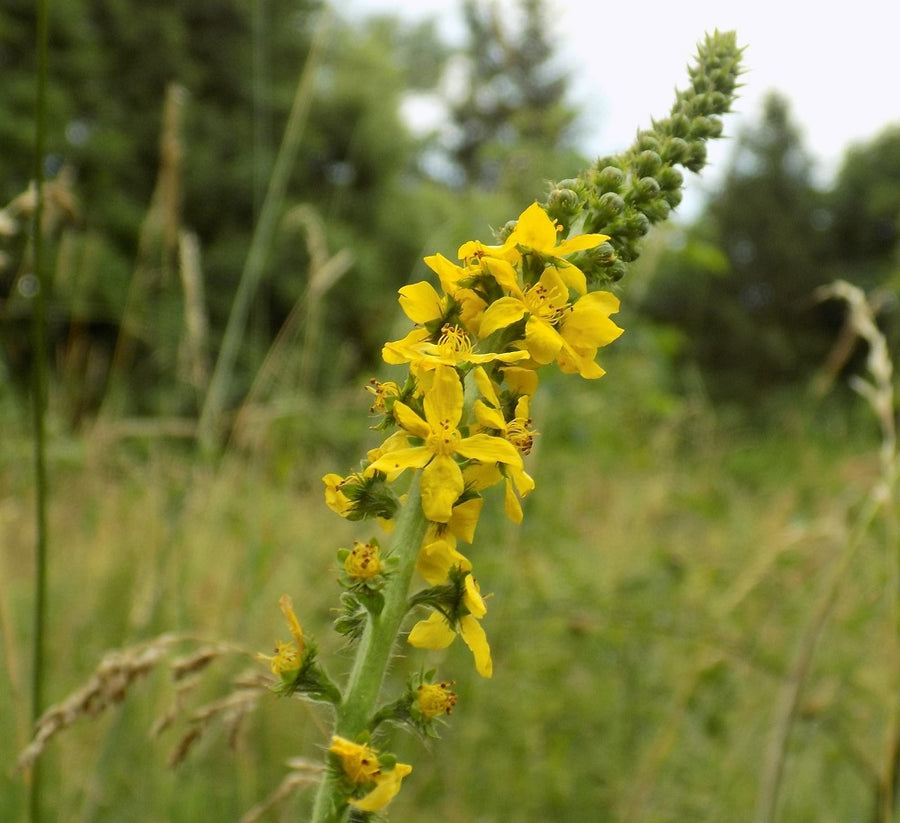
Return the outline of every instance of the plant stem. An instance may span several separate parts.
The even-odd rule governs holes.
[[[35,724],[43,710],[44,639],[46,615],[47,539],[47,479],[45,453],[45,417],[47,386],[46,343],[46,280],[44,274],[43,221],[43,168],[46,140],[46,92],[48,57],[48,0],[39,0],[36,11],[37,19],[36,33],[38,60],[36,95],[36,125],[34,150],[35,204],[32,227],[33,275],[36,285],[33,301],[32,324],[32,407],[33,413],[36,529],[33,633],[31,695],[31,716]],[[41,769],[36,761],[30,776],[28,803],[29,820],[36,823],[41,819]]]
[[[427,522],[422,511],[418,476],[416,476],[397,522],[392,541],[392,556],[399,560],[397,569],[389,578],[384,590],[384,604],[380,614],[369,620],[360,643],[343,699],[338,709],[335,724],[335,734],[354,741],[367,730],[374,712],[390,657],[404,618],[408,611],[408,593],[418,554],[427,526]],[[322,779],[313,809],[312,823],[340,823],[345,819],[347,808],[340,774],[329,768]]]

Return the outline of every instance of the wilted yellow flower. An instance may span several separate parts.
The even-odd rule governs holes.
[[[279,600],[279,605],[284,615],[293,639],[288,643],[277,641],[275,647],[275,654],[271,656],[261,654],[257,655],[260,659],[269,661],[272,673],[283,679],[289,679],[301,668],[307,648],[302,628],[293,610],[291,598],[287,595],[283,595]]]
[[[344,570],[351,581],[369,580],[381,573],[382,569],[380,558],[380,549],[378,543],[373,541],[363,544],[358,541],[354,541],[354,546],[344,560]]]
[[[432,719],[440,715],[449,715],[457,702],[457,694],[450,689],[453,683],[441,682],[439,683],[424,683],[418,686],[416,696],[416,704],[419,710],[425,718]]]

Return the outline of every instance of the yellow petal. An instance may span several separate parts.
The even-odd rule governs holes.
[[[417,354],[417,347],[428,341],[430,334],[425,328],[416,328],[411,331],[401,340],[386,343],[382,350],[382,357],[385,362],[392,365],[400,365],[408,362]]]
[[[422,438],[427,438],[432,432],[431,426],[409,407],[400,401],[395,401],[393,408],[394,415],[398,424],[408,432]]]
[[[554,267],[563,281],[580,295],[584,295],[587,291],[587,281],[585,275],[579,268],[574,265],[561,260],[558,260]]]
[[[476,580],[471,574],[467,574],[464,580],[464,584],[463,603],[472,615],[479,619],[483,618],[487,611],[486,605],[482,596]]]
[[[442,288],[446,294],[454,295],[458,287],[458,281],[469,274],[466,270],[456,265],[441,254],[436,254],[431,256],[424,258],[424,262],[438,275]]]
[[[506,422],[502,414],[499,409],[490,407],[480,400],[476,400],[473,407],[475,418],[482,427],[503,431],[506,426]]]
[[[482,497],[476,497],[454,506],[452,515],[448,525],[450,531],[453,535],[470,544],[474,541],[474,534],[483,505],[484,501]]]
[[[556,329],[545,320],[532,316],[526,324],[525,333],[525,341],[528,351],[533,359],[540,364],[546,364],[553,361],[562,344],[562,339]]]
[[[456,635],[443,616],[437,612],[433,612],[428,619],[420,621],[414,625],[407,639],[409,644],[416,648],[435,650],[448,647],[455,640]]]
[[[379,471],[389,475],[395,472],[400,472],[408,468],[422,468],[432,458],[433,453],[424,446],[412,447],[392,450],[371,464],[366,470],[367,475]]]
[[[514,237],[516,243],[539,252],[549,253],[557,246],[557,227],[536,201],[520,215],[516,227],[508,240],[512,241]]]
[[[503,367],[503,379],[512,391],[518,394],[533,396],[537,390],[538,382],[538,376],[536,371],[518,366]]]
[[[462,415],[463,403],[463,391],[461,382],[454,367],[441,365],[436,367],[432,387],[426,392],[423,403],[426,419],[433,430],[438,430],[448,423],[455,429]]]
[[[472,653],[475,661],[476,671],[483,677],[488,678],[492,677],[492,662],[490,650],[485,631],[477,619],[469,614],[460,619],[460,632],[464,641]]]
[[[412,767],[406,764],[397,763],[392,771],[382,772],[376,778],[376,787],[361,799],[349,801],[351,805],[364,812],[376,812],[387,806],[400,790],[402,779],[412,771]]]
[[[472,370],[476,385],[484,398],[495,407],[499,407],[500,403],[493,383],[484,368],[480,366]]]
[[[523,294],[522,288],[519,284],[518,276],[515,268],[506,260],[494,258],[484,258],[482,262],[483,266],[494,278],[499,286],[505,291],[510,293],[514,296],[521,298]]]
[[[461,470],[457,463],[449,455],[435,455],[434,459],[424,467],[420,482],[423,513],[428,520],[441,523],[447,523],[452,515],[453,506],[464,490],[464,483]]]
[[[417,561],[417,570],[430,585],[439,585],[445,583],[449,578],[449,573],[452,568],[458,567],[466,571],[471,571],[472,563],[462,554],[447,539],[440,539],[426,544],[420,549]]]
[[[457,453],[465,457],[487,463],[503,463],[521,467],[522,463],[521,455],[510,442],[502,438],[480,433],[461,440],[457,445]]]
[[[523,510],[519,499],[513,489],[512,484],[507,477],[504,499],[504,510],[508,518],[513,522],[517,524],[521,524],[523,520],[524,516]]]
[[[401,307],[407,316],[415,323],[423,324],[441,317],[442,313],[441,297],[430,283],[426,281],[416,283],[405,286],[398,290],[400,295],[399,302]]]
[[[556,250],[556,257],[563,257],[578,251],[593,248],[610,239],[609,236],[601,234],[583,234],[561,241]]]
[[[497,300],[488,307],[482,316],[479,332],[481,337],[485,338],[500,329],[505,328],[522,319],[526,311],[525,305],[520,299],[513,297],[504,297]]]

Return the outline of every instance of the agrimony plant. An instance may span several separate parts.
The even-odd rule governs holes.
[[[384,345],[383,359],[401,371],[397,380],[371,382],[372,409],[386,438],[350,474],[324,476],[326,504],[339,515],[354,521],[377,521],[384,534],[362,536],[352,547],[339,550],[341,605],[335,628],[355,646],[355,660],[346,684],[335,683],[318,657],[315,644],[303,630],[287,595],[280,602],[291,636],[264,659],[276,677],[276,692],[333,705],[333,732],[312,815],[314,823],[366,820],[385,809],[413,769],[389,753],[385,726],[400,724],[432,737],[456,703],[451,681],[432,672],[414,676],[400,695],[381,697],[386,670],[412,612],[418,619],[406,634],[406,644],[421,649],[443,649],[460,638],[471,651],[477,672],[488,679],[493,672],[490,646],[483,623],[488,611],[471,559],[459,546],[473,543],[486,488],[502,486],[505,514],[517,524],[523,520],[522,501],[536,486],[524,463],[536,433],[529,411],[542,368],[555,365],[560,371],[593,380],[604,375],[596,354],[623,333],[613,320],[620,302],[608,289],[639,255],[641,239],[681,201],[684,178],[678,167],[697,172],[706,164],[706,141],[722,134],[721,116],[730,110],[738,84],[741,53],[733,32],[707,35],[689,72],[690,86],[678,93],[670,114],[639,133],[632,147],[618,156],[602,158],[578,177],[554,185],[545,203],[533,203],[501,230],[492,245],[474,239],[459,246],[457,263],[437,253],[424,259],[439,284],[424,281],[401,288],[399,304],[415,327],[403,338]],[[410,594],[416,575],[424,584]]]

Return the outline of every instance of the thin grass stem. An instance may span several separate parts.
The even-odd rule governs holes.
[[[38,0],[36,7],[36,35],[37,57],[35,137],[34,151],[35,205],[32,226],[32,241],[34,292],[31,329],[33,353],[31,366],[35,489],[35,558],[31,701],[32,720],[35,725],[44,705],[44,656],[46,613],[47,547],[47,506],[46,433],[45,421],[47,385],[46,342],[46,285],[44,275],[43,219],[44,203],[44,175],[43,166],[46,142],[47,120],[48,28],[49,0]],[[31,770],[28,797],[28,819],[34,823],[41,820],[41,766],[36,762]]]

